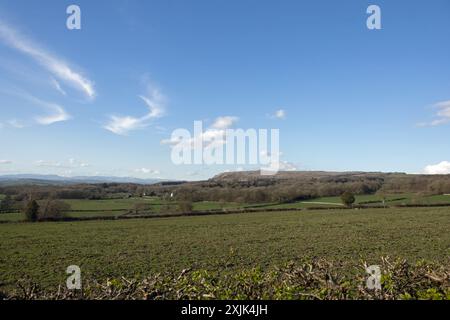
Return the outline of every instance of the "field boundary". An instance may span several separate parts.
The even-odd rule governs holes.
[[[147,219],[158,218],[186,217],[193,216],[221,215],[230,214],[257,213],[270,212],[304,211],[314,211],[345,210],[383,209],[396,208],[419,208],[450,207],[450,204],[415,204],[417,205],[409,204],[402,204],[404,205],[382,206],[354,206],[350,208],[344,206],[322,207],[294,208],[267,208],[262,210],[257,208],[235,209],[209,210],[205,211],[172,213],[156,213],[133,215],[133,214],[113,216],[74,217],[66,217],[58,219],[49,219],[41,220],[41,222],[67,222],[84,221],[107,220]],[[28,221],[0,221],[0,224],[15,223],[25,223]]]

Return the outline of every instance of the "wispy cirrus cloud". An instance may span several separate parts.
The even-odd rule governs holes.
[[[130,116],[119,116],[111,115],[108,123],[104,125],[104,129],[108,130],[113,133],[119,135],[127,135],[129,131],[134,130],[140,129],[145,127],[144,120],[143,118],[138,118]]]
[[[433,108],[436,110],[435,115],[436,120],[435,118],[433,121],[420,123],[417,125],[423,127],[430,126],[437,126],[445,124],[450,123],[450,100],[445,101],[439,102],[433,105]]]
[[[165,103],[166,99],[159,89],[150,85],[147,85],[147,90],[146,94],[138,96],[148,108],[148,112],[144,115],[140,117],[111,115],[108,122],[103,127],[107,130],[118,135],[127,135],[131,131],[144,128],[149,125],[151,120],[164,116],[165,112]]]
[[[67,94],[62,88],[60,84],[56,79],[52,78],[51,79],[51,83],[56,90],[64,96],[68,95]]]
[[[27,101],[31,103],[47,110],[49,112],[45,115],[37,116],[34,119],[38,124],[43,125],[49,125],[57,122],[66,121],[72,118],[66,111],[63,106],[55,103],[42,100],[22,90],[10,90],[12,91],[1,90],[1,92],[12,95],[19,98]],[[15,119],[11,119],[6,123],[11,127],[19,129],[23,128],[26,126],[21,120]]]
[[[14,91],[8,92],[11,94],[28,101],[47,110],[48,110],[48,114],[40,116],[35,117],[36,122],[41,125],[49,125],[57,122],[68,121],[71,117],[65,110],[61,105],[52,102],[48,102],[40,99],[24,91],[20,90],[18,91]],[[9,122],[11,126],[18,128],[25,127],[17,120],[14,119]],[[10,122],[14,120],[14,123]]]
[[[36,122],[42,125],[49,125],[55,123],[69,120],[71,117],[64,109],[64,108],[57,104],[43,101],[35,98],[35,102],[46,108],[50,111],[50,113],[44,116],[39,116],[35,118]]]
[[[28,56],[34,60],[56,77],[81,92],[90,99],[94,98],[96,94],[93,82],[81,74],[81,72],[77,71],[70,65],[62,59],[51,54],[21,34],[12,27],[0,22],[0,39],[3,43],[16,50]]]
[[[39,124],[44,125],[49,125],[58,122],[66,121],[71,118],[70,117],[60,106],[56,105],[50,105],[48,106],[53,108],[54,113],[44,116],[36,117],[36,120]]]
[[[149,87],[147,95],[140,95],[139,97],[142,99],[149,109],[149,113],[145,117],[149,119],[154,118],[159,118],[163,116],[164,116],[165,110],[165,98],[158,89]]]

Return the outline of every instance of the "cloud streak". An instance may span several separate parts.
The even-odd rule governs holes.
[[[57,91],[61,93],[64,96],[68,95],[67,94],[62,88],[60,84],[56,79],[52,78],[51,79],[51,83]]]
[[[49,111],[47,115],[39,116],[35,117],[34,119],[38,124],[43,125],[49,125],[58,122],[66,121],[72,118],[65,110],[61,105],[52,102],[48,102],[40,99],[22,90],[16,90],[12,91],[2,91],[9,94],[28,101],[35,105],[39,106]],[[22,128],[26,126],[16,119],[8,120],[9,125],[15,128]]]
[[[140,117],[111,115],[107,124],[104,125],[104,129],[118,135],[127,135],[131,131],[144,128],[149,125],[151,120],[164,116],[165,112],[165,98],[163,94],[157,89],[153,87],[147,86],[147,94],[137,96],[142,100],[149,110],[146,114]]]
[[[38,100],[38,103],[45,107],[51,111],[51,113],[45,116],[40,116],[35,118],[36,122],[42,125],[49,125],[55,123],[69,120],[71,117],[62,107],[57,104],[51,103],[46,102]]]
[[[51,161],[40,160],[35,162],[35,165],[39,167],[60,168],[64,169],[79,168],[84,168],[89,166],[89,164],[80,161],[73,158],[70,158],[67,163],[63,163],[59,162]]]
[[[22,93],[21,97],[31,102],[48,110],[49,112],[47,115],[35,117],[35,121],[39,124],[44,125],[49,125],[55,123],[69,120],[71,117],[65,110],[63,107],[58,104],[41,100],[27,93]]]
[[[439,102],[434,105],[433,104],[433,108],[437,110],[435,114],[436,119],[430,122],[420,123],[419,122],[419,126],[423,127],[430,126],[437,126],[449,123],[450,121],[450,100],[445,101]]]
[[[30,57],[51,73],[56,77],[64,81],[81,92],[90,99],[94,98],[96,94],[93,82],[78,72],[72,67],[61,59],[49,53],[32,42],[17,32],[16,30],[5,24],[0,22],[0,38],[6,45]]]

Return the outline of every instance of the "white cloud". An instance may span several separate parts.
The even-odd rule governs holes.
[[[165,98],[164,97],[158,89],[152,88],[148,88],[148,94],[146,95],[140,95],[139,97],[142,99],[149,109],[149,113],[145,116],[149,119],[155,118],[159,118],[163,116],[165,112],[165,108],[164,106],[165,102]]]
[[[65,112],[65,110],[60,106],[56,104],[50,103],[46,103],[47,108],[51,109],[52,113],[48,115],[36,117],[36,120],[39,124],[44,125],[49,125],[58,122],[66,121],[70,119],[71,118],[69,114]]]
[[[10,160],[0,160],[0,163],[1,165],[12,164],[12,161]]]
[[[298,167],[293,163],[286,161],[281,160],[277,161],[271,161],[268,167],[260,168],[264,171],[297,171],[298,169]]]
[[[69,165],[72,167],[87,167],[90,165],[86,163],[75,159],[74,158],[70,158],[69,161]]]
[[[433,108],[437,109],[435,116],[436,119],[430,122],[420,123],[419,122],[419,126],[437,126],[449,123],[450,121],[450,100],[446,101],[444,101],[436,103],[433,107]]]
[[[63,167],[61,163],[59,162],[54,162],[41,160],[37,160],[39,161],[36,161],[36,166],[43,167]]]
[[[50,114],[44,116],[40,116],[35,118],[36,122],[42,125],[49,125],[57,122],[66,121],[70,119],[71,117],[64,109],[63,107],[57,104],[51,102],[47,102],[30,95],[25,95],[24,97],[32,102],[45,108],[49,110]]]
[[[125,116],[119,116],[113,115],[109,117],[110,119],[108,123],[104,125],[105,129],[119,135],[126,135],[130,131],[144,128],[148,126],[150,121],[154,119],[162,117],[165,113],[165,98],[160,91],[156,88],[147,85],[147,94],[138,96],[144,101],[149,110],[148,113],[141,117]]]
[[[273,117],[277,119],[285,119],[286,117],[286,111],[282,109],[280,109],[276,111]]]
[[[112,115],[114,116],[110,116],[110,120],[105,126],[104,124],[104,129],[108,130],[116,134],[121,135],[126,135],[129,131],[134,130],[140,129],[146,127],[144,118],[139,118],[128,116],[116,116]]]
[[[272,161],[274,162],[270,162],[269,166],[260,168],[263,174],[267,174],[271,175],[281,171],[297,171],[298,169],[296,165],[292,163],[285,161]]]
[[[266,114],[267,117],[271,119],[277,119],[281,120],[286,119],[286,111],[283,109],[278,109],[272,114]]]
[[[43,167],[62,168],[66,169],[75,168],[82,168],[87,167],[90,165],[88,164],[83,162],[72,158],[65,163],[58,162],[54,161],[50,161],[40,160],[35,162],[36,166]]]
[[[70,119],[71,117],[65,110],[63,107],[58,104],[50,102],[44,101],[29,94],[23,91],[19,90],[18,91],[9,93],[29,101],[34,104],[42,107],[48,110],[49,114],[42,116],[35,117],[36,123],[43,125],[49,125],[57,122],[66,121]],[[16,128],[23,128],[24,126],[21,122],[15,119],[11,119],[8,123],[12,126]]]
[[[211,126],[211,128],[221,130],[229,128],[236,123],[239,119],[238,117],[230,116],[223,116],[215,119],[214,123]]]
[[[5,44],[15,49],[32,58],[56,77],[64,81],[87,96],[90,99],[94,98],[96,94],[93,83],[92,81],[85,77],[79,72],[75,71],[70,65],[59,58],[49,53],[21,35],[17,31],[1,22],[0,25],[0,39],[2,39]]]
[[[141,168],[133,170],[137,173],[148,174],[160,174],[160,171],[156,170],[149,169],[147,168]]]
[[[450,174],[450,162],[448,161],[443,161],[439,163],[434,165],[429,165],[425,167],[424,172],[426,174]]]
[[[279,166],[280,170],[283,171],[297,171],[298,169],[298,167],[294,164],[290,162],[286,161],[280,161]]]
[[[196,146],[211,147],[215,147],[219,145],[223,145],[226,143],[225,138],[226,130],[234,125],[239,119],[238,117],[230,116],[222,116],[216,118],[210,127],[205,130],[200,134],[189,139],[184,139],[184,140],[179,137],[172,136],[170,139],[164,139],[159,143],[172,146],[179,145],[181,143],[185,146],[192,149]]]
[[[273,153],[269,152],[266,150],[262,150],[260,153],[260,157],[263,157],[263,159],[271,159],[269,167],[265,168],[262,168],[263,171],[296,171],[298,170],[298,166],[294,163],[282,160],[278,160],[283,156],[283,152]]]

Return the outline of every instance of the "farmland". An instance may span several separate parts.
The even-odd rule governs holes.
[[[136,204],[147,204],[149,209],[144,212],[147,215],[162,213],[173,213],[178,211],[178,201],[164,200],[157,197],[131,197],[128,198],[92,200],[80,199],[63,199],[63,201],[70,205],[70,211],[66,212],[66,216],[78,218],[111,217],[118,217],[126,214],[133,210]],[[340,197],[320,197],[314,199],[284,203],[260,203],[256,204],[248,203],[210,201],[198,201],[193,203],[193,212],[215,211],[248,209],[256,210],[277,209],[339,208],[343,207]],[[356,195],[355,205],[362,205],[367,207],[415,205],[450,205],[450,195],[443,195],[421,196],[414,194],[392,194],[394,195],[386,195],[384,205],[381,197],[377,195]],[[16,222],[24,220],[23,214],[19,212],[13,213],[0,214],[0,222]],[[5,195],[0,195],[0,198]]]
[[[135,204],[147,204],[150,208],[145,212],[148,214],[166,212],[178,212],[178,202],[174,201],[164,201],[156,198],[142,198],[113,199],[103,200],[84,200],[65,199],[64,202],[70,205],[70,209],[65,216],[78,218],[91,217],[120,216],[128,213],[133,210]],[[210,201],[202,201],[193,204],[193,211],[202,211],[215,210],[244,208],[246,205],[235,203],[225,203]],[[23,213],[18,212],[12,213],[0,214],[0,221],[19,221],[24,220]]]
[[[64,282],[66,266],[73,264],[80,266],[86,278],[103,279],[122,276],[138,278],[154,273],[165,271],[177,272],[186,268],[203,268],[209,270],[225,270],[234,271],[257,266],[265,268],[289,262],[318,257],[347,264],[346,272],[351,272],[362,258],[370,263],[378,261],[381,256],[403,257],[413,262],[422,259],[448,264],[450,253],[450,212],[449,208],[389,208],[383,209],[270,212],[239,214],[108,221],[51,222],[31,223],[9,223],[0,225],[0,282],[4,287],[12,288],[18,279],[29,277],[44,287],[52,287]]]
[[[48,293],[30,298],[48,297],[57,292],[56,287],[65,282],[67,265],[81,266],[84,283],[89,285],[97,281],[107,286],[112,281],[121,287],[129,286],[128,279],[137,279],[146,291],[146,282],[159,283],[148,294],[164,298],[201,298],[205,296],[232,298],[299,298],[304,293],[327,298],[372,298],[371,293],[360,292],[358,288],[366,275],[361,263],[380,264],[397,280],[397,289],[383,292],[384,298],[407,297],[450,297],[448,282],[431,282],[427,275],[431,269],[438,279],[445,279],[450,265],[450,196],[435,190],[431,183],[428,192],[413,190],[417,184],[405,184],[404,192],[355,193],[355,203],[346,207],[338,194],[347,188],[364,189],[371,186],[370,177],[364,182],[340,182],[350,178],[340,176],[317,184],[316,192],[300,180],[291,185],[284,180],[265,181],[223,180],[181,184],[143,186],[118,184],[47,186],[0,187],[4,206],[0,218],[0,295],[13,292],[20,283],[27,282],[26,288],[33,288],[35,284]],[[62,214],[53,219],[39,218],[37,223],[26,222],[22,207],[36,200],[40,216],[49,208],[49,203],[58,204]],[[345,277],[338,286],[324,290],[323,283],[330,271]],[[109,294],[93,284],[92,298],[100,297],[109,298]],[[409,261],[393,265],[381,258],[388,257]],[[142,290],[130,289],[134,297],[142,297]],[[413,281],[406,293],[402,284],[406,281]],[[317,273],[310,270],[309,265],[318,267]],[[301,281],[296,275],[300,272],[306,277]],[[264,290],[257,282],[264,278]],[[351,293],[346,289],[347,283],[351,283]],[[243,280],[248,287],[240,286]],[[280,183],[276,188],[270,183]]]

